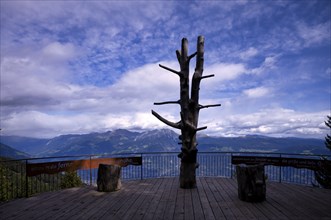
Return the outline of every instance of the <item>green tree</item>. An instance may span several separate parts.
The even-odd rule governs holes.
[[[320,168],[319,170],[315,171],[315,178],[318,182],[323,188],[331,189],[331,164],[330,159],[329,161],[327,157],[323,157],[323,164]],[[325,144],[327,148],[331,151],[331,136],[329,135],[330,133],[331,135],[331,116],[327,116],[327,121],[325,121],[325,124],[329,129],[329,134],[327,134],[325,138]]]
[[[0,164],[0,201],[5,201],[9,200],[9,193],[11,186],[11,184],[7,176],[7,172],[8,173],[5,167]]]
[[[61,181],[60,187],[63,189],[63,188],[67,188],[81,186],[82,184],[82,182],[80,178],[77,174],[78,173],[74,171],[72,172],[66,172],[63,177]]]

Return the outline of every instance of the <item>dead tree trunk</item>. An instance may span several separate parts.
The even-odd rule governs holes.
[[[116,165],[99,164],[98,174],[97,181],[97,187],[98,191],[105,192],[111,192],[115,191],[120,190],[121,186],[121,182],[120,178],[121,174],[121,167]]]
[[[264,166],[262,165],[247,165],[241,164],[243,165],[238,165],[236,166],[236,170],[238,186],[238,196],[240,200],[250,202],[261,202],[265,200],[266,198],[266,187],[264,171]]]
[[[220,106],[220,104],[212,105],[204,105],[199,104],[199,92],[201,79],[212,77],[215,75],[202,76],[203,72],[204,58],[204,37],[199,35],[197,42],[197,52],[196,52],[188,56],[188,42],[186,38],[182,39],[181,51],[177,50],[176,53],[180,68],[180,72],[161,65],[158,66],[178,75],[180,79],[180,99],[177,101],[170,101],[157,103],[153,103],[156,105],[171,104],[179,104],[181,108],[180,116],[181,120],[177,123],[168,121],[152,110],[152,114],[167,125],[181,130],[181,134],[179,137],[181,146],[181,152],[178,156],[181,158],[180,177],[180,188],[196,188],[196,168],[198,168],[197,157],[197,149],[196,132],[208,128],[206,127],[198,127],[199,110],[204,108]],[[189,66],[190,60],[196,55],[196,67],[192,79],[191,93],[190,95],[189,74]]]

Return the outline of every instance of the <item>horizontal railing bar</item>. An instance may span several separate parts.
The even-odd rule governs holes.
[[[4,160],[0,160],[0,162],[8,162],[25,161],[38,160],[66,158],[70,158],[89,157],[95,157],[108,156],[129,155],[142,155],[163,154],[176,154],[180,153],[179,151],[177,152],[143,152],[125,153],[105,154],[89,154],[83,155],[63,156],[58,156],[44,157],[28,158],[18,159]],[[305,156],[327,157],[331,157],[331,154],[301,154],[289,153],[259,152],[230,152],[232,151],[218,152],[219,151],[211,152],[207,151],[205,152],[201,151],[203,152],[198,152],[198,154],[258,154],[265,155],[265,154],[269,155],[290,156]]]
[[[145,152],[141,153],[137,152],[138,153],[124,153],[106,154],[92,154],[82,155],[64,156],[60,156],[42,157],[36,157],[20,159],[2,160],[0,160],[0,162],[12,162],[21,161],[38,160],[52,159],[71,158],[90,157],[94,157],[109,156],[128,155],[142,155],[147,154],[145,155],[152,154],[177,154],[181,152]]]

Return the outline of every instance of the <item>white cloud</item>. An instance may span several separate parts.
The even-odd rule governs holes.
[[[239,55],[241,59],[246,60],[247,60],[257,55],[258,54],[258,50],[256,48],[252,47],[251,47],[245,51],[241,52]]]
[[[305,42],[305,46],[309,46],[313,44],[318,44],[324,41],[326,41],[330,42],[331,37],[330,34],[330,28],[331,24],[330,20],[327,22],[314,25],[307,25],[306,23],[300,22],[297,25],[298,32],[300,36]]]
[[[211,80],[207,80],[206,84],[217,84],[221,82],[229,80],[233,80],[237,78],[243,74],[247,71],[244,65],[239,63],[238,64],[230,63],[217,63],[205,68],[204,75],[208,75],[213,74],[216,76]]]
[[[26,136],[41,137],[53,137],[60,134],[75,133],[87,133],[93,131],[100,131],[100,124],[101,120],[97,117],[92,115],[85,114],[65,115],[55,115],[44,113],[37,111],[23,111],[25,112],[13,113],[4,120],[3,118],[1,125],[3,129],[2,133],[5,135],[7,134],[16,135]]]
[[[13,93],[7,97],[13,99],[12,105],[16,104],[21,107],[11,110],[12,106],[3,106],[2,110],[8,108],[7,114],[1,116],[1,124],[3,134],[10,134],[46,137],[69,133],[87,133],[93,131],[102,131],[119,128],[134,128],[138,127],[147,129],[167,127],[149,112],[152,108],[168,119],[175,122],[179,120],[179,107],[175,105],[153,106],[153,102],[177,100],[179,96],[179,80],[177,75],[159,68],[155,63],[145,65],[124,74],[114,85],[102,88],[91,86],[83,86],[67,84],[63,84],[63,88],[55,81],[47,81],[43,84],[25,80],[26,86],[31,89],[29,96],[35,98],[35,106],[28,108],[23,105],[32,105],[23,102],[19,97],[28,92],[23,89],[23,84],[16,84],[17,93]],[[216,135],[233,136],[252,134],[258,134],[280,136],[300,136],[323,137],[325,132],[322,125],[326,112],[307,113],[279,108],[272,108],[255,111],[254,109],[243,111],[241,100],[221,99],[215,97],[210,97],[201,101],[205,104],[222,103],[222,107],[207,109],[201,112],[200,126],[208,125],[209,129],[205,132]],[[212,67],[224,74],[218,82],[234,79],[242,74],[245,69],[243,65],[237,64],[219,64]],[[250,89],[244,90],[244,94],[251,98],[265,97],[272,91],[267,87],[257,87]],[[177,69],[178,64],[174,62],[160,62],[164,65]],[[40,96],[53,101],[41,104],[42,100]],[[214,89],[215,84],[210,87],[203,88]],[[38,85],[43,87],[32,86]]]
[[[253,74],[258,74],[256,75],[262,74],[272,69],[276,68],[276,63],[279,56],[280,55],[274,55],[276,56],[271,56],[265,57],[265,58],[262,64],[258,67],[250,70],[249,72]]]
[[[76,55],[75,49],[74,45],[69,43],[65,44],[62,44],[58,42],[53,42],[49,44],[42,49],[42,54],[47,57],[46,61],[47,60],[54,60],[67,61],[75,57]]]
[[[259,87],[255,88],[249,89],[243,91],[244,94],[250,98],[258,98],[263,97],[270,94],[270,89],[265,87]]]
[[[120,80],[117,81],[115,85],[111,86],[112,92],[118,97],[125,97],[129,98],[143,99],[147,98],[149,99],[156,98],[154,99],[163,98],[175,98],[179,96],[179,77],[176,75],[159,67],[157,62],[152,64],[148,64],[138,68],[131,70],[123,75]],[[170,67],[174,69],[179,69],[177,62],[159,62],[163,64],[162,65]]]
[[[25,110],[21,108],[2,116],[1,125],[3,134],[11,134],[44,137],[49,137],[61,134],[72,133],[87,133],[93,131],[104,131],[119,128],[143,128],[147,129],[168,127],[149,113],[152,108],[171,121],[177,121],[179,117],[179,106],[153,106],[152,102],[171,100],[179,97],[178,90],[179,81],[176,75],[160,68],[155,64],[149,64],[128,72],[113,86],[102,88],[87,86],[68,85],[67,93],[61,93],[56,84],[47,85],[49,90],[54,91],[52,98],[58,101],[57,105],[52,104],[54,112],[46,103],[35,110]],[[211,97],[202,101],[206,104],[222,103],[222,107],[203,110],[200,119],[200,126],[206,125],[210,128],[206,132],[214,135],[231,136],[237,136],[251,134],[258,134],[276,136],[296,136],[323,137],[325,133],[323,122],[328,112],[305,113],[288,109],[276,108],[263,109],[259,111],[250,110],[243,113],[239,103],[227,100],[223,103],[219,99]],[[257,87],[243,92],[250,97],[255,98],[267,95],[270,89],[266,87]],[[163,64],[176,69],[176,62],[160,62]],[[235,65],[228,69],[239,71],[243,68]],[[43,93],[43,89],[34,91],[39,94]],[[226,77],[226,79],[237,77],[240,73],[238,75]],[[235,110],[230,112],[228,108]]]
[[[331,67],[328,67],[325,72],[327,74],[331,76]]]
[[[179,96],[179,77],[172,73],[161,69],[156,62],[155,64],[148,64],[125,73],[115,84],[104,88],[100,88],[93,86],[82,86],[65,83],[61,84],[51,79],[43,81],[30,72],[30,76],[26,76],[19,81],[14,77],[1,82],[4,93],[1,94],[2,104],[1,113],[1,125],[4,134],[10,133],[20,135],[33,135],[48,136],[69,133],[79,133],[90,132],[95,130],[99,131],[111,129],[139,127],[144,128],[153,128],[160,127],[160,123],[150,112],[153,107],[153,102],[173,100],[177,100]],[[173,112],[178,109],[171,106],[165,110],[159,107],[155,108],[167,117],[172,118],[169,110]],[[174,68],[177,64],[165,61],[161,64]],[[25,124],[23,127],[21,123]]]
[[[311,113],[295,111],[290,109],[276,108],[271,108],[267,109],[263,109],[259,111],[246,114],[235,113],[224,115],[221,112],[219,116],[214,115],[214,120],[210,121],[202,119],[203,124],[209,126],[210,130],[204,131],[213,135],[226,136],[238,136],[255,134],[279,137],[286,137],[295,136],[299,137],[324,138],[328,132],[326,127],[324,124],[326,117],[329,113],[328,111],[315,112]]]
[[[29,58],[4,58],[1,67],[1,98],[3,102],[11,100],[14,104],[16,99],[17,100],[16,104],[18,105],[23,101],[28,99],[36,103],[37,103],[43,100],[49,100],[56,96],[60,98],[70,93],[70,89],[64,84],[59,81],[68,71],[59,65],[57,69],[55,66],[45,65],[44,64]]]

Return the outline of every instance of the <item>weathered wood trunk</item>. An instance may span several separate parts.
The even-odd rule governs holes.
[[[214,75],[203,76],[204,56],[204,37],[199,35],[197,42],[197,51],[189,56],[188,53],[188,42],[186,38],[182,38],[181,50],[176,51],[177,58],[180,66],[180,72],[161,65],[159,66],[178,75],[180,79],[180,99],[177,101],[170,101],[158,103],[154,103],[155,105],[172,104],[179,104],[181,109],[180,116],[180,121],[175,123],[167,120],[162,117],[157,113],[152,110],[152,114],[159,119],[159,120],[172,127],[181,130],[181,134],[179,138],[182,142],[178,143],[182,145],[181,152],[178,156],[181,160],[180,177],[180,188],[196,188],[196,168],[198,168],[197,157],[197,149],[196,132],[208,128],[206,127],[198,127],[199,111],[204,108],[221,106],[220,104],[212,105],[201,105],[199,102],[200,81],[205,78],[213,77]],[[192,79],[192,86],[190,92],[190,78],[189,74],[190,60],[196,55],[196,67]]]
[[[264,170],[264,166],[262,165],[245,165],[241,164],[236,166],[237,179],[238,185],[238,196],[240,200],[250,202],[261,202],[265,200],[266,198],[266,187]]]
[[[196,163],[189,163],[181,162],[180,171],[180,176],[179,181],[180,179],[180,187],[186,189],[196,188]]]
[[[97,187],[98,191],[105,192],[111,192],[115,191],[120,190],[121,186],[121,182],[120,178],[121,174],[121,167],[116,165],[113,165],[99,164],[98,174],[97,183]]]

